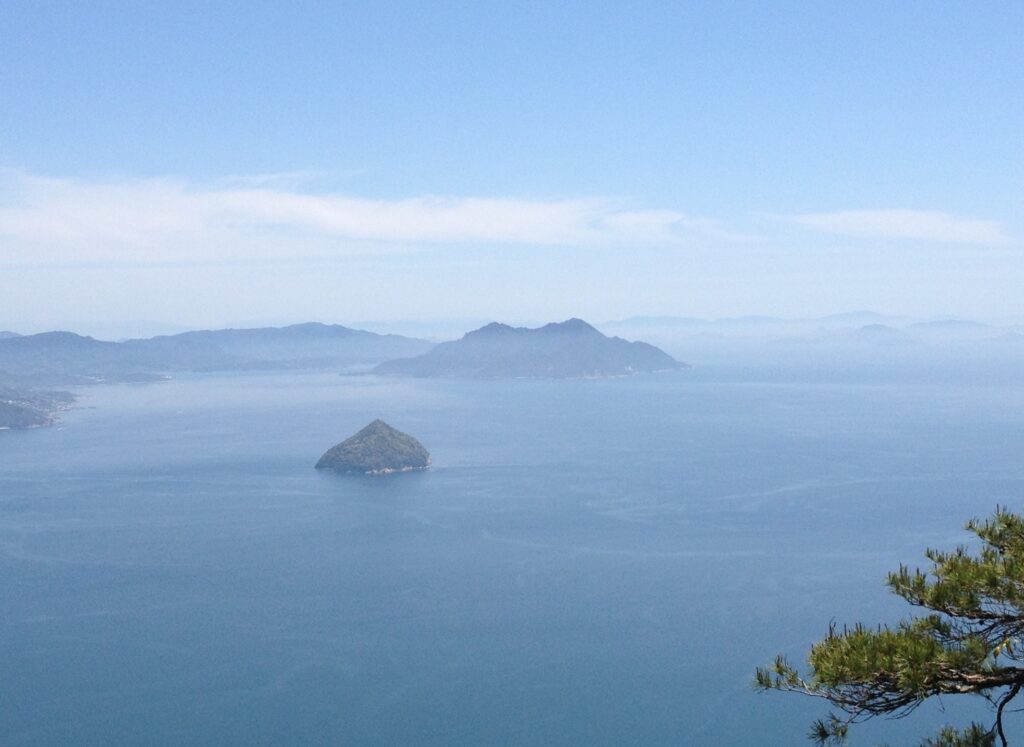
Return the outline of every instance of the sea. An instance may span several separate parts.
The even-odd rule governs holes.
[[[894,622],[915,611],[886,589],[885,576],[901,564],[923,565],[925,549],[971,544],[963,523],[1002,506],[1024,509],[1024,386],[1020,382],[908,381],[724,375],[698,370],[606,380],[414,380],[315,372],[190,375],[155,384],[89,386],[56,428],[0,433],[0,745],[804,745],[809,722],[828,713],[827,703],[794,694],[754,692],[753,672],[782,652],[798,665],[831,624]],[[433,454],[432,470],[364,478],[314,470],[320,454],[377,417],[414,436]],[[899,720],[869,722],[853,729],[851,745],[911,744],[940,725],[987,717],[984,703],[950,697]]]

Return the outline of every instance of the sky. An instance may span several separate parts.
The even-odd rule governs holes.
[[[801,317],[864,309],[899,315],[1021,321],[1024,250],[1024,2],[457,3],[57,2],[6,0],[0,11],[0,329],[146,332],[242,324],[451,319],[539,321],[577,316],[598,321],[641,315],[720,317],[754,314]]]

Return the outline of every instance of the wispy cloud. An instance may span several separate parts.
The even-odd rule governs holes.
[[[778,216],[783,220],[809,228],[835,234],[858,237],[982,244],[1000,244],[1008,242],[1008,237],[999,223],[995,221],[955,216],[944,212],[898,209],[882,209],[878,210],[850,210],[833,212]]]
[[[509,198],[431,196],[392,200],[370,199],[335,193],[300,192],[289,180],[262,176],[247,183],[236,178],[217,185],[198,185],[174,179],[144,179],[98,182],[39,177],[17,172],[0,173],[0,263],[118,261],[122,262],[217,261],[251,258],[342,255],[348,252],[406,250],[422,245],[620,246],[679,244],[694,239],[738,240],[714,221],[671,210],[638,209],[607,199],[536,200]]]

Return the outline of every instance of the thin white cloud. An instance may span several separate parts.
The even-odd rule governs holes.
[[[812,229],[840,235],[872,238],[982,244],[1004,244],[1009,240],[999,222],[988,220],[955,216],[943,212],[899,209],[883,209],[879,210],[850,210],[834,212],[779,216],[783,220]]]
[[[340,194],[308,194],[286,186],[280,181],[263,176],[247,185],[236,180],[215,186],[197,185],[174,179],[145,179],[97,182],[31,176],[18,171],[0,173],[0,263],[34,263],[111,261],[140,263],[212,261],[342,255],[353,252],[404,250],[420,245],[474,245],[595,246],[676,245],[695,238],[733,240],[739,238],[719,228],[716,222],[670,210],[634,209],[603,199],[532,200],[511,198],[451,197],[421,197],[393,200],[368,199]]]

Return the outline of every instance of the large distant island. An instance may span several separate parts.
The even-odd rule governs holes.
[[[368,367],[393,358],[416,355],[432,348],[431,342],[395,335],[382,335],[337,325],[307,323],[278,328],[228,329],[187,332],[181,334],[115,342],[103,341],[65,331],[57,331],[21,336],[5,332],[0,335],[0,380],[17,378],[44,386],[80,385],[101,382],[135,382],[157,379],[166,374],[183,371],[213,372],[222,371],[311,369],[332,370],[354,366]]]
[[[201,331],[118,342],[104,341],[62,330],[26,335],[0,330],[0,431],[53,425],[59,412],[68,408],[75,396],[51,388],[107,383],[140,383],[163,380],[171,373],[261,370],[335,370],[342,368],[368,368],[385,360],[422,353],[433,346],[428,341],[394,335],[382,335],[338,325],[309,323],[277,328],[230,329]]]
[[[316,469],[329,469],[337,472],[374,475],[423,470],[430,466],[431,460],[429,453],[415,438],[392,427],[378,418],[350,438],[328,450],[316,464]]]
[[[384,362],[372,370],[375,374],[422,377],[531,378],[599,378],[684,369],[690,366],[676,360],[655,346],[641,342],[632,342],[616,337],[607,337],[585,321],[575,318],[559,323],[553,323],[537,328],[525,328],[493,323],[468,333],[458,340],[440,344],[422,355]]]

